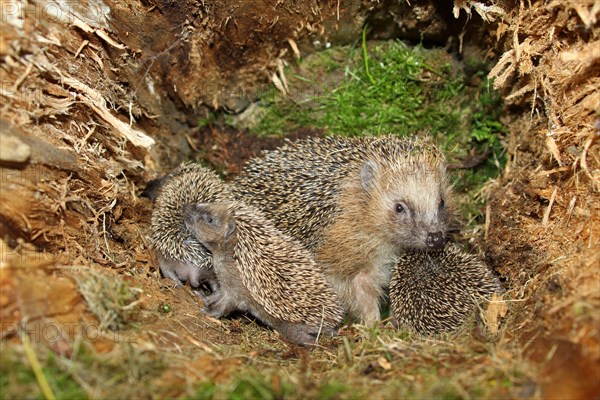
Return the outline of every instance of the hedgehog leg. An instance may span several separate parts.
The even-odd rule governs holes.
[[[203,313],[216,318],[221,318],[230,314],[236,310],[236,304],[232,301],[231,297],[226,294],[223,290],[214,290],[211,294],[201,296],[204,306],[202,310]]]
[[[201,284],[206,284],[210,288],[211,292],[214,292],[218,286],[218,281],[214,270],[205,268],[198,267],[194,267],[192,271],[190,271],[188,278],[189,283],[192,288],[200,288]]]
[[[367,274],[360,273],[355,277],[347,287],[347,292],[344,296],[346,299],[350,313],[362,322],[366,324],[371,324],[380,320],[379,299],[381,295],[381,288],[373,282],[372,278]]]

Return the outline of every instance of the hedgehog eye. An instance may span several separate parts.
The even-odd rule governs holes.
[[[404,213],[405,211],[405,209],[403,205],[399,203],[397,203],[395,207],[395,211],[398,213]]]
[[[445,207],[445,201],[442,199],[441,199],[439,204],[439,208],[442,209]]]
[[[202,217],[204,217],[205,222],[209,224],[213,224],[214,221],[213,220],[212,216],[206,214]]]

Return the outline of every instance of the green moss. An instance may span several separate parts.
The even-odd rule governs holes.
[[[123,279],[118,276],[90,269],[87,274],[75,274],[74,277],[78,283],[79,289],[86,301],[88,307],[97,317],[100,322],[99,330],[110,329],[114,330],[125,329],[131,327],[137,310],[135,307],[138,301],[141,290],[137,288],[131,288]]]
[[[302,127],[321,128],[331,135],[354,136],[392,133],[401,136],[424,134],[431,136],[447,154],[450,164],[461,166],[481,154],[489,154],[488,158],[477,166],[452,171],[455,190],[462,198],[459,205],[463,224],[482,223],[485,206],[478,195],[483,185],[491,178],[497,177],[506,160],[501,142],[505,129],[499,120],[502,106],[499,96],[485,77],[487,73],[483,62],[470,60],[468,65],[461,66],[446,52],[440,49],[428,50],[420,47],[412,48],[397,40],[369,45],[364,40],[360,49],[353,47],[338,47],[309,56],[287,71],[291,92],[290,97],[283,97],[273,87],[261,96],[261,108],[255,125],[250,127],[250,131],[258,135],[269,134],[283,135]]]
[[[453,139],[475,136],[479,140],[487,140],[498,128],[489,117],[480,115],[491,103],[491,95],[479,97],[482,107],[470,108],[477,91],[464,83],[467,78],[463,71],[453,66],[453,59],[442,50],[426,50],[418,47],[413,49],[400,42],[386,42],[367,49],[366,44],[362,54],[352,47],[346,47],[331,49],[305,59],[288,77],[292,91],[291,98],[282,97],[273,89],[263,94],[261,101],[267,111],[252,131],[258,134],[282,134],[304,126],[327,128],[331,133],[348,136],[387,133],[406,135],[425,130],[435,137]]]

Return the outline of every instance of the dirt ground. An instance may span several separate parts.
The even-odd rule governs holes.
[[[53,391],[57,397],[126,398],[407,398],[530,398],[585,399],[600,398],[600,5],[594,1],[562,2],[550,1],[481,3],[455,0],[454,6],[421,0],[405,7],[391,1],[315,2],[230,2],[132,2],[125,11],[111,2],[77,3],[64,15],[58,3],[3,1],[0,44],[1,147],[0,182],[0,259],[1,387],[3,398],[46,397]],[[433,46],[449,34],[448,51],[477,53],[496,64],[490,73],[505,103],[503,121],[509,132],[505,145],[509,160],[501,176],[485,185],[486,216],[473,244],[500,276],[508,290],[499,306],[486,310],[456,335],[422,338],[394,330],[387,320],[375,327],[349,326],[314,350],[297,348],[245,316],[219,321],[200,315],[198,298],[187,288],[174,288],[169,280],[161,279],[147,236],[152,206],[142,195],[147,183],[192,156],[213,166],[226,178],[235,175],[245,159],[281,142],[281,137],[258,137],[213,123],[199,128],[197,120],[242,110],[258,90],[281,81],[280,65],[327,43],[344,43],[358,38],[364,21],[377,25],[372,38],[408,37],[421,33]],[[320,131],[302,130],[288,134],[292,138],[326,134]],[[455,31],[469,20],[469,28]]]

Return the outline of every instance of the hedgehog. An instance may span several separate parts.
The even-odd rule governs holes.
[[[397,258],[390,282],[389,294],[394,324],[398,327],[404,327],[423,335],[428,335],[453,331],[460,327],[475,309],[479,301],[502,291],[499,280],[491,270],[475,256],[464,252],[455,244],[449,243],[444,249],[424,252],[418,251],[408,252]]]
[[[310,139],[287,143],[281,148],[263,153],[262,157],[251,159],[235,180],[232,189],[235,196],[262,210],[281,230],[300,241],[312,252],[336,291],[350,316],[365,323],[372,323],[380,319],[379,303],[389,282],[394,257],[409,249],[438,249],[444,246],[453,210],[452,193],[446,172],[446,163],[443,154],[426,139],[386,136],[363,138],[336,138]]]
[[[267,325],[278,331],[286,340],[303,345],[313,345],[320,334],[334,335],[343,317],[343,312],[335,292],[320,272],[311,255],[300,243],[280,231],[257,209],[239,202],[188,203],[184,208],[183,214],[186,225],[195,238],[211,252],[213,259],[213,268],[219,282],[218,289],[202,298],[205,313],[216,318],[224,317],[235,311],[249,312]]]
[[[165,177],[161,179],[160,186],[153,208],[150,232],[150,242],[157,253],[160,270],[165,277],[174,281],[176,286],[181,286],[187,281],[192,288],[199,289],[202,284],[207,284],[212,291],[217,283],[212,268],[211,256],[207,249],[190,234],[184,223],[182,211],[184,205],[188,203],[213,201],[230,199],[232,195],[227,185],[213,172],[207,168],[195,163],[188,162],[181,165]]]

